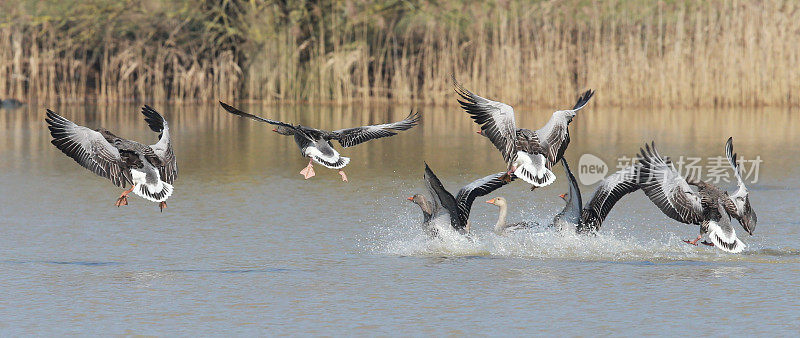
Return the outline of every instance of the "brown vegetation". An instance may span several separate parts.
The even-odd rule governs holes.
[[[429,103],[454,103],[449,76],[454,73],[468,88],[511,104],[556,106],[568,102],[582,89],[593,88],[598,92],[595,104],[614,106],[800,106],[800,2],[781,0],[627,2],[623,1],[501,1],[489,4],[475,1],[388,1],[378,4],[366,0],[302,2],[251,1],[247,2],[186,0],[173,2],[150,0],[116,2],[95,0],[57,2],[49,1],[0,5],[0,68],[0,96],[43,101],[206,101],[242,99],[264,102],[302,101],[347,103],[357,101],[413,101]]]

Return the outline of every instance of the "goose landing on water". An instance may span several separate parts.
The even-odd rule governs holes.
[[[570,230],[585,233],[598,231],[604,220],[608,215],[615,204],[623,197],[639,189],[637,178],[639,169],[638,165],[627,167],[603,179],[593,194],[588,204],[584,206],[582,201],[581,194],[577,181],[569,168],[566,160],[562,157],[561,161],[565,171],[569,185],[569,192],[559,196],[567,203],[564,209],[554,217],[553,226],[560,230]]]
[[[555,181],[555,176],[550,169],[562,158],[570,140],[568,126],[578,111],[586,105],[594,94],[593,90],[588,90],[581,95],[572,109],[556,111],[552,115],[551,119],[541,128],[537,130],[522,129],[516,127],[514,108],[504,103],[490,100],[479,96],[466,89],[452,77],[456,92],[460,97],[459,102],[461,106],[481,128],[480,134],[487,137],[502,154],[503,158],[507,164],[508,169],[503,178],[507,180],[512,173],[516,176],[531,184],[533,188],[546,186]]]
[[[76,124],[48,109],[46,120],[53,139],[51,143],[82,166],[97,174],[110,180],[118,187],[124,188],[131,183],[131,188],[123,192],[114,204],[117,206],[128,205],[127,195],[131,192],[153,202],[158,202],[160,211],[167,207],[166,201],[173,192],[172,184],[177,177],[178,170],[176,160],[170,140],[168,124],[161,115],[149,106],[143,106],[142,113],[151,130],[160,133],[159,140],[156,144],[148,146],[137,142],[121,138],[102,128],[94,130]]]
[[[425,172],[424,177],[427,189],[433,198],[429,202],[424,195],[418,194],[407,199],[420,206],[424,217],[423,225],[427,233],[436,235],[436,226],[448,226],[462,234],[466,234],[470,232],[469,214],[475,198],[486,195],[509,183],[501,179],[503,172],[492,174],[474,181],[459,190],[456,197],[446,190],[429,166],[425,162]]]
[[[333,147],[331,140],[337,140],[342,147],[350,147],[371,140],[396,135],[398,131],[408,130],[417,125],[421,117],[420,113],[411,113],[404,120],[392,123],[366,126],[330,131],[301,126],[263,118],[244,112],[220,101],[221,106],[231,114],[278,126],[272,131],[287,136],[293,136],[296,143],[300,149],[303,156],[310,158],[308,165],[299,172],[306,180],[314,176],[313,161],[330,169],[338,169],[343,181],[349,181],[343,169],[349,163],[350,158],[341,156]]]
[[[721,250],[733,253],[740,253],[747,246],[736,235],[735,230],[730,221],[731,217],[735,218],[751,236],[754,232],[758,218],[750,205],[748,191],[741,177],[739,165],[736,160],[737,155],[733,152],[732,137],[726,142],[726,155],[737,179],[738,189],[733,195],[729,195],[721,188],[693,178],[687,179],[680,175],[669,158],[661,156],[656,149],[654,142],[640,150],[641,173],[638,182],[641,188],[655,205],[666,215],[682,223],[700,225],[700,233],[696,239],[684,242],[694,245],[706,234],[711,241],[702,244],[715,246]],[[692,190],[690,185],[697,187],[697,191]]]

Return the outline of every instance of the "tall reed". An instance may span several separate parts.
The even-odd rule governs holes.
[[[102,101],[148,100],[203,101],[238,98],[268,103],[294,101],[345,103],[371,101],[453,103],[450,73],[475,91],[513,104],[556,106],[572,100],[578,91],[591,87],[597,90],[596,104],[615,106],[800,106],[800,4],[791,0],[669,1],[639,2],[621,1],[503,1],[488,3],[463,0],[374,2],[364,0],[299,2],[255,1],[245,2],[186,0],[176,2],[130,0],[119,5],[93,0],[94,8],[112,13],[90,25],[71,19],[43,21],[18,8],[0,24],[0,95],[51,101],[97,100]],[[103,35],[103,28],[121,36]]]

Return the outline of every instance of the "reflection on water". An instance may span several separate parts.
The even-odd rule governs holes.
[[[624,198],[613,210],[597,237],[566,236],[538,229],[501,237],[490,232],[497,218],[497,208],[477,200],[472,209],[473,238],[429,239],[420,231],[421,211],[404,198],[426,190],[422,181],[423,160],[430,164],[450,192],[504,166],[499,154],[458,107],[420,107],[400,104],[391,106],[243,106],[243,110],[276,119],[330,130],[403,119],[412,108],[423,112],[422,125],[398,135],[339,150],[353,160],[346,169],[351,182],[343,183],[335,171],[318,167],[317,176],[305,182],[298,173],[307,163],[291,140],[254,121],[231,116],[216,105],[191,106],[155,105],[169,121],[181,171],[168,209],[160,213],[156,205],[134,197],[126,208],[112,206],[121,189],[85,170],[50,145],[42,106],[0,111],[0,212],[4,234],[0,238],[0,292],[6,295],[0,308],[0,333],[111,334],[324,334],[443,335],[456,333],[593,335],[598,332],[644,334],[682,327],[688,332],[708,329],[708,311],[737,321],[714,327],[716,334],[782,335],[800,330],[794,311],[800,268],[800,234],[796,209],[800,187],[797,162],[800,119],[794,112],[779,109],[699,111],[585,108],[571,124],[572,142],[565,157],[574,164],[583,152],[597,155],[613,167],[618,155],[634,155],[645,141],[655,140],[666,156],[721,156],[726,138],[733,135],[739,156],[762,156],[760,182],[748,186],[760,223],[752,238],[737,226],[737,233],[748,246],[741,255],[730,255],[711,248],[685,245],[681,240],[695,237],[698,227],[679,224],[663,215],[640,191]],[[153,143],[158,136],[147,128],[137,106],[53,106],[56,111],[82,125],[107,128],[123,137]],[[509,220],[533,220],[546,225],[564,205],[558,195],[566,191],[562,168],[556,167],[557,182],[532,193],[525,184],[514,183],[495,192],[509,201]],[[530,109],[517,108],[519,126],[541,126],[555,109]],[[595,187],[581,187],[586,199]],[[581,326],[574,323],[575,313],[582,314]]]

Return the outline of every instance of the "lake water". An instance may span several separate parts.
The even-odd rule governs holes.
[[[742,254],[728,254],[707,246],[689,246],[681,240],[695,238],[699,227],[681,224],[664,216],[640,191],[625,197],[612,211],[598,236],[574,237],[538,230],[499,237],[490,232],[497,218],[497,208],[482,201],[501,195],[509,200],[509,222],[527,219],[547,223],[564,205],[558,195],[568,190],[562,168],[556,167],[557,182],[532,192],[520,181],[476,201],[471,214],[473,239],[430,240],[420,230],[421,211],[405,197],[426,192],[422,177],[425,160],[453,193],[468,182],[505,168],[499,154],[458,107],[417,107],[424,115],[421,126],[393,137],[339,150],[353,160],[346,169],[351,182],[342,182],[336,172],[316,165],[317,176],[305,182],[298,173],[306,164],[291,139],[275,134],[267,126],[227,114],[216,105],[192,106],[154,105],[170,122],[181,171],[167,209],[161,214],[156,204],[131,195],[129,206],[113,207],[121,190],[77,165],[52,146],[44,121],[44,105],[0,112],[0,335],[120,334],[447,335],[796,335],[800,328],[800,230],[797,209],[800,198],[800,117],[797,111],[774,109],[730,110],[595,109],[590,103],[571,124],[572,142],[566,154],[575,171],[581,154],[596,154],[614,169],[620,155],[633,156],[646,141],[655,140],[665,156],[724,157],[724,143],[730,135],[740,156],[761,159],[758,183],[749,183],[751,202],[760,222],[752,238],[736,223],[737,234],[748,246]],[[401,120],[412,108],[409,104],[370,107],[242,106],[266,117],[329,129]],[[137,106],[73,106],[51,107],[81,125],[105,127],[128,139],[155,142],[156,135],[147,128]],[[519,126],[535,128],[548,120],[554,108],[518,109]],[[586,201],[595,186],[581,186]]]

